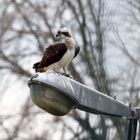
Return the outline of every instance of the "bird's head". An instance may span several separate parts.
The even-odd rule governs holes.
[[[66,37],[70,37],[71,39],[71,32],[69,28],[65,27],[63,28],[61,28],[61,29],[57,31],[56,38],[60,39],[61,40],[65,39]]]

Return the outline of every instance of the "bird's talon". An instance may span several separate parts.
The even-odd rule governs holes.
[[[70,74],[58,72],[56,70],[57,73],[70,78],[73,78]]]
[[[61,75],[67,76],[65,77],[73,78],[72,75],[64,73]]]

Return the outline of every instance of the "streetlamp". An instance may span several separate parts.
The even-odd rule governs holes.
[[[62,75],[58,73],[41,73],[31,77],[28,82],[28,84],[30,88],[31,97],[34,103],[41,108],[50,113],[57,116],[61,116],[65,115],[73,108],[79,109],[88,112],[95,114],[100,114],[119,117],[125,117],[128,119],[130,119],[130,123],[127,136],[126,139],[129,140],[135,140],[137,121],[140,117],[139,112],[139,108],[132,108],[119,101],[96,90],[90,88],[74,80]]]

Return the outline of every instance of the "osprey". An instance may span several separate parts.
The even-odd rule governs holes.
[[[69,76],[71,75],[67,74],[67,68],[70,63],[77,55],[79,53],[80,47],[76,45],[75,44],[71,34],[70,29],[65,27],[66,28],[62,28],[57,32],[56,37],[59,41],[52,44],[48,47],[46,49],[43,56],[41,61],[36,63],[33,65],[33,69],[35,69],[35,72],[45,72],[49,70],[52,70],[57,72],[62,68],[64,71],[63,75]]]

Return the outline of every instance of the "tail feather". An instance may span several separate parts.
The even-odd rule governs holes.
[[[33,70],[34,68],[36,73],[38,71],[38,67],[40,63],[41,62],[38,62],[33,65]]]

